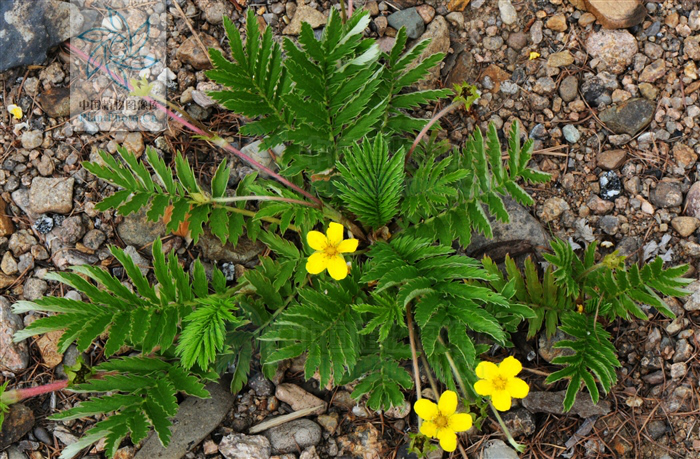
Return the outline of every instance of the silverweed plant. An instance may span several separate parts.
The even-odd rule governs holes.
[[[82,293],[87,301],[48,297],[14,305],[15,313],[33,312],[43,316],[15,335],[16,340],[57,330],[64,331],[58,347],[64,352],[72,342],[82,351],[99,346],[107,359],[67,385],[69,391],[90,394],[86,401],[51,417],[56,421],[99,416],[80,441],[65,448],[60,458],[67,459],[104,437],[106,454],[111,458],[127,436],[135,445],[153,431],[167,446],[178,393],[207,398],[206,383],[231,370],[231,392],[242,390],[255,359],[270,378],[280,362],[305,355],[305,378],[317,378],[323,387],[354,383],[353,397],[375,411],[405,404],[406,395],[416,393],[421,436],[413,439],[421,453],[430,449],[429,438],[437,438],[447,452],[460,447],[458,433],[481,424],[489,408],[500,422],[499,410],[509,410],[511,399],[527,396],[528,383],[517,377],[523,366],[511,356],[497,365],[484,357],[491,348],[512,349],[511,335],[526,325],[532,338],[544,327],[549,335],[559,328],[571,336],[557,345],[575,352],[552,362],[564,367],[547,378],[549,383],[567,382],[566,410],[584,385],[594,401],[614,386],[618,364],[606,325],[618,318],[647,318],[638,305],[646,304],[671,317],[660,295],[684,296],[684,267],[664,269],[660,258],[645,267],[628,266],[615,254],[599,258],[593,243],[579,256],[566,242],[554,241],[544,271],[528,260],[523,272],[508,258],[503,272],[488,257],[481,261],[462,255],[474,231],[493,236],[488,214],[505,223],[510,219],[502,198],[509,195],[525,206],[534,202],[520,183],[545,183],[549,176],[530,167],[534,142],[523,141],[515,125],[507,132],[506,161],[495,126],[473,132],[461,149],[435,140],[439,115],[430,120],[411,116],[411,111],[442,99],[453,99],[440,115],[472,103],[478,95],[473,87],[416,91],[412,87],[445,57],[436,54],[418,61],[429,42],[420,41],[408,49],[405,30],[399,30],[392,51],[383,53],[374,40],[362,37],[370,17],[359,11],[344,21],[334,9],[319,40],[305,23],[297,41],[287,38],[278,44],[269,28],[262,33],[251,9],[243,36],[230,20],[224,19],[231,55],[209,51],[214,67],[207,76],[225,88],[209,94],[223,106],[245,117],[242,134],[263,139],[263,148],[287,147],[277,161],[279,172],[256,164],[215,134],[197,131],[202,137],[260,169],[229,189],[230,161],[221,162],[209,183],[201,183],[186,155],[165,153],[149,147],[143,161],[121,148],[115,156],[101,151],[101,162],[83,163],[88,171],[119,189],[97,207],[127,215],[143,208],[154,222],[169,213],[168,231],[176,231],[185,222],[194,243],[207,227],[223,243],[237,244],[243,237],[264,243],[269,249],[256,266],[232,283],[216,268],[209,278],[199,260],[189,273],[175,254],[164,255],[160,239],[152,245],[152,272],[146,274],[118,247],[111,251],[126,276],[120,279],[102,268],[85,266],[47,276]],[[420,366],[429,379],[438,404],[422,399]],[[136,95],[150,97],[148,87],[134,83]],[[14,400],[0,398],[0,409]]]

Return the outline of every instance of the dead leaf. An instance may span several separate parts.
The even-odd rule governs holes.
[[[469,4],[471,0],[450,0],[448,4],[448,10],[452,12],[463,12]]]

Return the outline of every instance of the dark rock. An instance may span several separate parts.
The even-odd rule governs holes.
[[[619,218],[611,215],[606,215],[601,218],[599,222],[600,227],[606,234],[611,235],[616,234],[619,228]]]
[[[71,91],[69,88],[61,87],[52,87],[39,95],[38,98],[39,103],[42,109],[49,117],[56,118],[70,116],[71,110]]]
[[[531,391],[522,401],[523,406],[530,411],[534,413],[547,413],[560,415],[564,414],[563,402],[565,397],[566,391],[550,392]],[[600,400],[598,404],[594,404],[591,400],[589,395],[581,392],[577,397],[571,410],[568,414],[575,414],[582,418],[587,418],[591,416],[602,416],[610,413],[610,403],[604,400]]]
[[[685,203],[685,215],[691,217],[700,218],[700,182],[695,182],[690,188],[687,193]]]
[[[493,238],[487,238],[478,233],[473,233],[470,245],[465,249],[468,255],[480,259],[485,253],[496,260],[504,258],[509,252],[513,257],[518,255],[540,250],[549,245],[549,237],[539,221],[534,217],[522,206],[510,198],[504,198],[505,206],[510,216],[510,223],[506,224],[496,220],[493,216],[489,216],[493,231]]]
[[[609,201],[613,201],[618,198],[621,194],[622,190],[622,185],[620,179],[614,171],[608,171],[600,176],[599,182],[600,186],[600,197],[604,199]]]
[[[0,3],[0,49],[4,50],[0,55],[0,72],[22,65],[40,64],[46,61],[48,49],[57,45],[74,35],[82,25],[83,20],[82,16],[75,6],[67,2],[47,0],[37,0],[30,2],[22,0],[5,0]]]
[[[406,27],[406,32],[409,39],[416,39],[420,37],[425,30],[425,24],[422,18],[415,8],[410,8],[398,11],[388,16],[388,22],[390,26],[398,30],[402,27]]]
[[[650,192],[649,198],[652,204],[658,207],[665,208],[680,206],[683,202],[683,194],[679,183],[675,182],[663,181],[658,183],[655,189]]]
[[[33,227],[35,230],[41,234],[47,234],[53,229],[54,225],[54,221],[51,217],[47,216],[42,216],[34,222]]]
[[[265,376],[260,373],[254,373],[249,380],[248,384],[255,392],[258,397],[269,396],[273,394],[274,390],[274,385]]]
[[[10,406],[9,412],[5,414],[4,422],[0,431],[0,452],[12,444],[16,442],[33,429],[35,419],[32,410],[23,404],[18,403]]]
[[[595,106],[599,105],[601,97],[607,95],[608,91],[599,80],[594,78],[595,79],[586,80],[581,86],[581,90],[584,100],[589,104]]]
[[[553,347],[555,344],[561,341],[571,339],[571,336],[557,329],[556,333],[552,337],[547,337],[545,333],[541,334],[538,340],[538,353],[546,362],[551,362],[555,357],[572,355],[575,353],[570,349]]]
[[[648,433],[652,440],[656,441],[663,435],[668,432],[668,428],[666,423],[661,420],[650,421],[646,428]]]
[[[627,134],[633,137],[651,122],[653,116],[656,108],[656,104],[645,98],[633,98],[609,108],[600,113],[599,117],[606,126],[617,134]]]

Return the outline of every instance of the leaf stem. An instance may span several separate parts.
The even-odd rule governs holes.
[[[416,389],[416,399],[418,400],[422,399],[421,388],[420,374],[417,355],[415,334],[410,303],[406,305],[406,314],[410,345],[412,357],[414,377]],[[418,428],[420,429],[422,421],[419,415],[418,418]],[[437,396],[436,392],[435,396]]]
[[[286,179],[242,152],[220,137],[176,114],[164,104],[149,96],[143,98],[147,101],[150,102],[160,110],[168,115],[173,121],[184,126],[193,132],[207,139],[221,148],[233,154],[250,165],[267,174],[279,182],[301,194],[317,204],[319,208],[323,207],[322,201],[305,190]],[[83,51],[67,42],[68,48],[85,60],[89,60],[89,56]],[[112,73],[101,64],[99,68],[114,77],[119,78]],[[122,81],[123,85],[133,91],[133,88],[129,81]]]
[[[423,128],[417,136],[407,154],[405,158],[405,162],[408,162],[414,150],[419,143],[432,126],[443,117],[464,104],[463,100],[459,100],[452,103],[432,117],[429,121]]]
[[[251,195],[247,196],[236,196],[215,198],[211,198],[211,202],[222,203],[232,202],[249,201],[278,201],[302,205],[310,207],[315,207],[313,204],[308,202],[279,196],[262,196]]]
[[[61,380],[48,384],[34,387],[10,390],[5,392],[0,395],[0,404],[10,405],[19,402],[28,398],[48,393],[65,389],[69,384],[70,380]]]

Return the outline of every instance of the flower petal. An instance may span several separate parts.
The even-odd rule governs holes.
[[[438,431],[438,438],[442,449],[447,452],[452,452],[456,450],[457,446],[457,438],[456,434],[450,428],[445,428]]]
[[[336,247],[340,244],[343,239],[344,229],[343,225],[333,222],[331,222],[326,233],[328,241],[328,243],[334,247]]]
[[[323,233],[316,231],[309,231],[307,234],[307,243],[313,250],[318,251],[324,251],[328,244],[328,241],[326,237]]]
[[[444,416],[448,417],[454,414],[456,410],[458,402],[457,393],[448,390],[443,393],[440,398],[438,402],[438,406],[440,413]]]
[[[437,427],[433,422],[429,421],[424,421],[421,426],[420,428],[420,432],[424,435],[431,438],[436,438],[437,431]]]
[[[456,432],[461,432],[469,430],[472,426],[473,422],[471,415],[464,413],[458,413],[451,416],[448,421],[448,427]]]
[[[509,356],[500,363],[499,368],[501,375],[505,378],[510,378],[515,376],[522,371],[522,364],[518,360],[511,356]]]
[[[477,394],[484,396],[490,395],[494,392],[494,388],[492,382],[488,380],[483,379],[478,381],[474,384],[474,388]]]
[[[348,267],[345,261],[341,255],[335,255],[337,256],[330,257],[328,263],[328,271],[332,278],[336,280],[341,280],[347,277],[348,271]]]
[[[498,411],[508,411],[511,407],[511,396],[508,392],[504,390],[499,390],[501,391],[496,391],[491,395],[491,399],[494,406]]]
[[[486,361],[481,361],[477,366],[475,370],[477,377],[484,379],[492,379],[499,374],[499,368],[494,363]]]
[[[318,274],[325,270],[328,266],[329,258],[322,252],[316,252],[308,258],[306,265],[306,270],[311,274]]]
[[[419,417],[426,421],[431,421],[438,416],[438,406],[433,402],[429,400],[425,399],[419,399],[414,405],[414,410]]]
[[[528,395],[529,391],[529,387],[527,383],[523,380],[514,376],[513,378],[509,379],[506,386],[506,390],[512,397],[517,398],[524,398]]]
[[[356,251],[358,246],[359,240],[355,239],[346,239],[341,242],[336,249],[340,253],[351,253]]]

